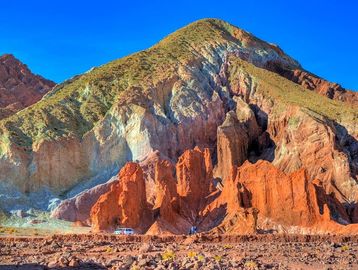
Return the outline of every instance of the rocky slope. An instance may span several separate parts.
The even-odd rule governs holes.
[[[37,102],[49,91],[54,87],[55,83],[32,73],[27,67],[12,55],[6,54],[1,56],[0,57],[0,119],[7,117]]]
[[[202,230],[240,231],[242,226],[231,226],[243,220],[250,225],[244,230],[255,231],[256,209],[262,213],[271,228],[281,223],[285,212],[268,213],[258,201],[250,200],[250,207],[243,205],[241,196],[250,196],[242,193],[238,185],[246,185],[244,180],[235,180],[232,173],[249,160],[255,166],[272,167],[267,172],[275,172],[277,179],[270,179],[269,186],[282,182],[289,187],[298,174],[297,189],[303,192],[289,202],[292,206],[308,197],[307,204],[301,204],[297,216],[304,213],[315,220],[313,224],[301,222],[299,226],[313,227],[333,224],[334,230],[342,230],[337,223],[351,223],[355,218],[358,189],[357,179],[358,165],[358,115],[356,94],[308,73],[293,59],[276,46],[265,42],[242,30],[220,20],[206,19],[191,24],[170,35],[153,47],[94,69],[58,86],[33,106],[0,121],[0,182],[31,193],[47,187],[56,195],[62,195],[74,187],[79,187],[84,183],[104,183],[129,161],[146,161],[146,166],[135,169],[144,171],[137,177],[126,176],[107,193],[97,192],[95,196],[101,196],[92,209],[93,222],[97,230],[115,227],[112,218],[129,221],[123,225],[138,227],[142,231],[184,232],[193,223],[200,224]],[[129,190],[137,194],[141,208],[129,213],[125,206],[127,198],[123,190]],[[329,213],[320,208],[317,214],[316,196],[322,204],[329,200]],[[129,218],[132,214],[136,217],[144,213],[146,217],[143,223],[138,225],[138,218]],[[157,164],[158,158],[149,158],[154,153],[159,153],[162,164]],[[264,198],[263,191],[256,190],[251,193]],[[297,226],[294,216],[287,226]],[[263,188],[268,180],[260,174]],[[106,212],[113,205],[117,211]],[[258,160],[267,160],[269,164],[264,165]],[[304,176],[295,171],[305,170]],[[246,183],[248,191],[251,183]]]

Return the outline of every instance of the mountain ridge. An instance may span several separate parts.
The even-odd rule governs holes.
[[[224,122],[227,113],[242,105],[237,98],[241,98],[249,106],[258,122],[260,137],[250,138],[250,142],[245,151],[251,151],[253,142],[259,141],[254,159],[261,158],[272,159],[272,155],[281,156],[270,146],[269,137],[277,139],[276,143],[285,143],[281,137],[274,138],[275,132],[282,127],[274,123],[287,111],[293,114],[287,118],[297,117],[297,121],[290,122],[290,128],[301,128],[300,124],[309,119],[317,129],[327,125],[329,133],[319,133],[327,144],[327,149],[338,148],[337,152],[329,152],[340,167],[346,161],[351,168],[344,167],[344,179],[336,180],[340,187],[334,192],[343,191],[344,198],[350,196],[357,187],[353,184],[356,171],[357,112],[354,105],[345,100],[344,91],[332,89],[329,83],[325,84],[326,90],[341,93],[342,101],[327,97],[324,91],[314,92],[321,82],[309,84],[311,91],[304,86],[306,82],[314,79],[308,74],[299,73],[298,77],[290,71],[300,70],[301,66],[278,47],[262,41],[242,30],[222,21],[208,19],[201,20],[179,30],[148,49],[101,66],[57,86],[40,101],[10,117],[0,121],[0,162],[1,182],[10,183],[24,192],[32,192],[47,186],[57,196],[65,193],[73,187],[84,182],[105,182],[119,170],[127,161],[142,160],[151,152],[157,150],[170,159],[175,160],[186,150],[196,145],[209,147],[215,156],[218,127]],[[294,163],[289,169],[299,166],[299,160],[306,158],[298,156],[293,145],[290,154],[295,156]],[[314,167],[309,174],[315,177],[318,173],[318,168]],[[283,167],[288,160],[273,161]],[[354,188],[343,187],[348,181]],[[331,140],[329,136],[337,136],[337,141]],[[282,151],[288,150],[277,145],[275,146]],[[299,112],[290,107],[300,107]],[[250,153],[245,153],[244,157],[248,158]],[[292,74],[293,80],[286,79]],[[327,182],[337,179],[329,178]]]

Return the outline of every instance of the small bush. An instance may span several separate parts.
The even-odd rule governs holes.
[[[175,259],[175,255],[174,251],[170,250],[166,250],[161,256],[162,256],[162,260],[167,261],[173,261]]]
[[[224,249],[231,249],[234,247],[232,245],[226,244],[224,245]]]
[[[187,255],[189,258],[195,258],[197,255],[197,253],[193,251],[189,251]]]
[[[257,263],[253,261],[249,260],[250,261],[246,261],[244,265],[245,269],[251,269],[249,270],[253,269],[257,269],[258,267]]]
[[[214,258],[215,261],[220,262],[222,260],[222,256],[219,255],[215,255]]]
[[[205,257],[204,256],[200,254],[200,255],[197,256],[197,259],[202,262],[203,262]]]

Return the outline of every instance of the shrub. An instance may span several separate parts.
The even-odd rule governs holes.
[[[161,255],[162,259],[162,260],[167,261],[171,261],[175,259],[175,255],[174,251],[170,250],[167,250]]]
[[[193,251],[189,251],[187,255],[189,258],[195,258],[197,255],[197,253]]]
[[[222,260],[222,256],[219,255],[215,255],[214,257],[215,261],[220,262]]]
[[[246,261],[244,265],[245,268],[248,269],[257,269],[258,267],[257,263],[253,261],[249,260],[250,261]]]

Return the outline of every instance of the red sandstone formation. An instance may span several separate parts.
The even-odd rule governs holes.
[[[175,169],[174,165],[170,162],[166,160],[164,161],[162,160],[157,162],[155,166],[155,178],[156,196],[156,200],[154,208],[154,215],[157,219],[147,232],[147,234],[180,234],[185,233],[190,229],[191,224],[182,217],[179,213],[179,198],[176,187],[176,180],[174,176]]]
[[[217,183],[216,188],[212,183],[212,167],[209,149],[202,150],[197,148],[183,152],[176,165],[176,177],[174,164],[167,160],[158,160],[155,165],[155,203],[152,209],[148,209],[145,193],[145,182],[142,170],[137,163],[127,163],[120,173],[118,183],[114,184],[109,192],[101,196],[90,212],[94,231],[110,230],[118,226],[134,227],[138,232],[145,232],[149,234],[186,234],[191,226],[198,226],[199,230],[221,233],[251,234],[260,229],[271,230],[283,225],[286,232],[298,227],[309,232],[358,233],[357,225],[343,225],[351,223],[350,218],[341,203],[335,198],[334,194],[327,194],[319,180],[311,181],[304,169],[300,169],[290,174],[286,174],[267,161],[261,160],[253,164],[247,161],[240,167],[233,167],[230,175],[224,183]]]
[[[132,227],[140,231],[149,219],[147,206],[144,177],[142,169],[138,164],[130,162],[125,165],[120,172],[119,175],[118,183],[112,186],[110,191],[101,196],[95,205],[91,208],[91,219],[94,230],[99,231],[112,229],[116,226]]]
[[[40,76],[34,74],[23,64],[12,55],[7,54],[0,56],[0,119],[4,118],[15,113],[20,110],[33,104],[40,100],[56,83],[45,79]]]
[[[173,174],[175,167],[168,161],[158,161],[155,167],[155,178],[156,196],[156,200],[154,208],[159,210],[160,217],[165,220],[169,220],[170,221],[175,219],[175,213],[177,213],[179,209],[178,200],[178,194],[176,188],[176,180]]]
[[[176,165],[177,183],[177,190],[179,197],[180,214],[189,220],[194,223],[200,210],[205,206],[206,197],[210,194],[212,186],[211,184],[212,178],[212,167],[210,153],[208,149],[202,151],[197,147],[193,150],[186,150],[179,159]]]
[[[249,162],[245,162],[237,171],[234,182],[237,185],[242,184],[247,191],[249,199],[243,200],[244,207],[254,207],[258,209],[261,217],[269,218],[281,224],[301,226],[310,226],[329,218],[329,213],[324,213],[324,216],[320,214],[315,185],[309,183],[304,168],[289,175],[287,175],[268,162],[262,160],[253,165]]]
[[[288,120],[280,120],[280,126],[274,121],[269,125],[268,134],[272,135],[273,141],[284,140],[276,150],[276,157],[274,162],[281,167],[276,167],[268,161],[260,160],[253,164],[246,160],[248,155],[248,147],[254,137],[261,141],[260,132],[251,110],[241,107],[235,112],[228,112],[226,120],[219,130],[217,154],[219,167],[215,170],[225,176],[225,181],[214,180],[211,155],[209,149],[202,150],[197,147],[192,150],[186,150],[179,158],[175,166],[168,160],[162,160],[157,152],[153,167],[154,181],[146,181],[145,178],[153,178],[153,174],[144,176],[140,165],[128,162],[119,174],[119,182],[113,185],[110,191],[101,196],[91,210],[92,226],[95,231],[110,230],[117,226],[131,227],[148,234],[182,234],[187,232],[192,225],[198,226],[199,230],[226,233],[251,234],[259,229],[276,230],[278,225],[289,231],[295,228],[313,232],[358,233],[356,225],[343,226],[355,221],[357,209],[348,213],[334,193],[327,190],[326,182],[319,179],[315,180],[302,166],[325,166],[325,159],[334,158],[334,155],[322,156],[319,150],[338,151],[328,147],[323,149],[321,144],[334,145],[328,129],[320,129],[320,122],[312,120],[312,116],[292,108],[286,112]],[[317,141],[317,148],[303,149],[298,153],[293,150],[302,136],[311,141],[313,147]],[[154,185],[153,196],[154,202],[147,205],[146,184]],[[284,144],[286,150],[285,160],[279,156]],[[318,155],[310,165],[308,157],[312,156],[312,151]],[[302,157],[299,166],[294,156]],[[291,173],[286,173],[279,168],[284,166]],[[297,129],[301,130],[295,137],[292,132]],[[291,161],[286,158],[287,153],[290,153]],[[316,136],[322,137],[320,141],[315,140]],[[310,127],[315,128],[316,135],[312,131]],[[308,123],[309,127],[304,126]]]

